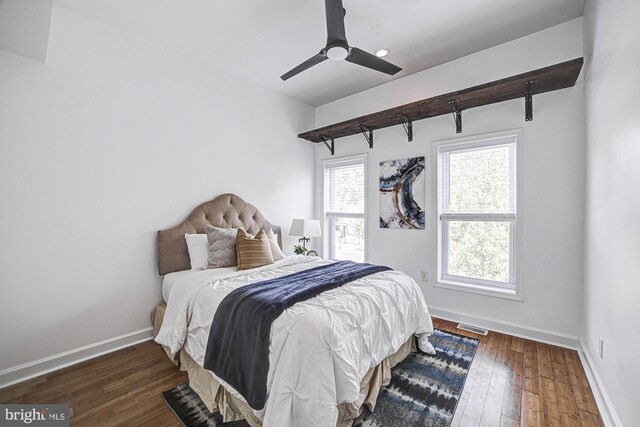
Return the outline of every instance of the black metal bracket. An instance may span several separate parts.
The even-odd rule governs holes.
[[[449,103],[450,106],[453,114],[454,120],[456,127],[456,133],[462,133],[462,113],[461,111],[454,100],[450,100]]]
[[[364,125],[359,123],[358,125],[368,144],[370,149],[374,148],[373,147],[373,130],[369,129],[368,127]]]
[[[322,135],[319,135],[319,137],[325,145],[329,150],[332,156],[336,153],[335,152],[334,138]]]
[[[527,83],[526,81],[525,102],[525,121],[532,121],[533,119],[533,112],[532,91],[532,87],[533,81],[528,81]]]
[[[402,122],[402,124],[406,133],[408,138],[408,142],[412,142],[413,140],[413,131],[412,124],[413,122],[406,117],[403,113],[399,113],[398,116]]]

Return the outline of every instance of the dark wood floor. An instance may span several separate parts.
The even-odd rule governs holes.
[[[464,390],[452,423],[452,427],[463,426],[603,426],[595,401],[576,351],[492,332],[485,337],[456,329],[456,324],[434,318],[434,327],[441,329],[481,339],[466,382]]]
[[[187,375],[171,363],[163,349],[152,340],[36,378],[0,391],[0,403],[69,403],[72,409],[71,425],[100,427],[121,425],[134,426],[177,426],[181,425],[165,405],[160,393],[187,380]]]
[[[453,421],[452,426],[603,426],[577,352],[502,334],[490,332],[487,337],[459,331],[452,322],[434,319],[434,324],[438,328],[478,338],[480,343]],[[154,342],[147,342],[0,390],[0,403],[69,403],[73,410],[71,425],[112,426],[116,425],[155,426],[180,426],[173,415],[165,406],[160,393],[186,380],[186,374],[180,371],[170,362],[162,349]]]

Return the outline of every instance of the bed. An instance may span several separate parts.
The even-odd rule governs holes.
[[[208,341],[214,319],[217,327],[228,320],[215,316],[219,306],[233,292],[317,269],[332,268],[331,263],[318,257],[288,256],[271,264],[249,270],[237,271],[233,268],[218,268],[192,271],[184,234],[202,234],[207,225],[223,228],[243,228],[254,235],[263,229],[273,231],[282,247],[281,228],[268,222],[257,208],[233,194],[225,194],[199,206],[181,223],[175,227],[158,232],[158,267],[163,279],[163,302],[154,310],[155,341],[162,345],[170,358],[188,373],[191,388],[199,395],[210,410],[218,409],[226,422],[244,419],[252,426],[350,426],[365,407],[373,411],[379,390],[389,382],[391,368],[417,348],[429,352],[434,351],[427,340],[433,329],[423,294],[414,280],[402,272],[387,270],[376,272],[325,292],[287,308],[272,323],[268,339],[268,375],[266,379],[267,390],[264,406],[252,408],[247,399],[213,372],[204,368]]]

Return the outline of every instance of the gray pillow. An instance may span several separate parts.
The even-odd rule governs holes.
[[[207,225],[205,229],[206,231],[209,248],[208,262],[210,267],[229,267],[237,265],[236,242],[237,229],[220,228]]]

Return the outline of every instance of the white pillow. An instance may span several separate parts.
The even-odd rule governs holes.
[[[209,253],[207,235],[205,234],[185,234],[185,238],[187,245],[191,266],[191,270],[202,270],[208,268],[208,255]]]
[[[273,230],[269,229],[266,233],[270,243],[273,260],[276,261],[285,258],[285,256],[278,244],[277,238],[277,234],[274,233]]]

